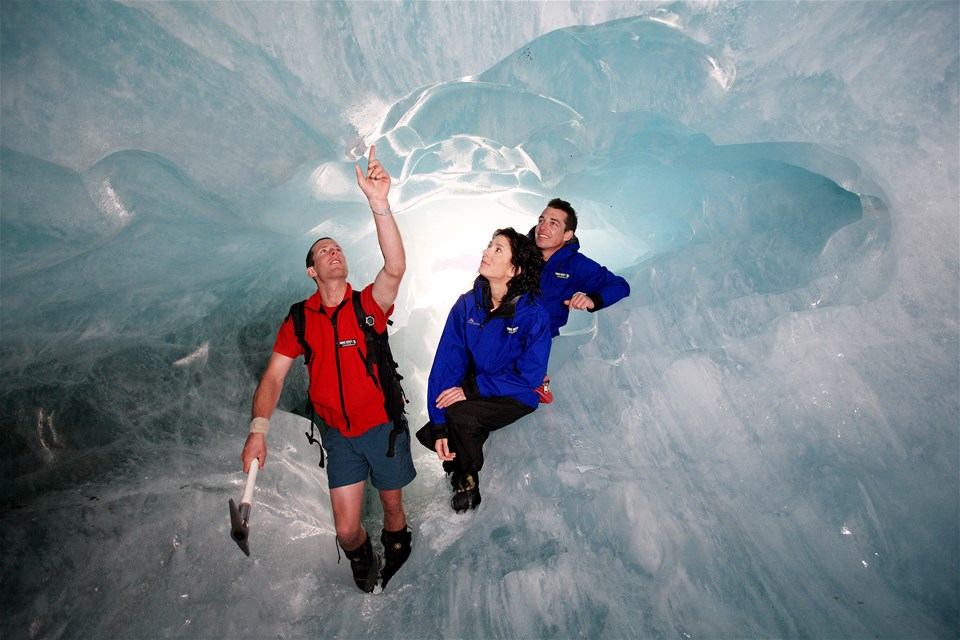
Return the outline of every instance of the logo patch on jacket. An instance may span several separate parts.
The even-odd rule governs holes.
[[[483,326],[475,320],[471,317],[470,317],[467,322],[468,324],[476,326]]]
[[[352,339],[347,339],[349,340],[343,340],[337,343],[340,348],[356,346],[356,340]]]
[[[516,327],[507,327],[505,331],[509,334],[513,334],[517,332],[519,327],[515,326]]]
[[[570,278],[570,274],[558,271],[554,274],[556,278],[561,279],[568,279]]]

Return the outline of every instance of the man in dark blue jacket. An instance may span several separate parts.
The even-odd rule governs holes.
[[[630,288],[626,280],[579,252],[579,242],[576,238],[577,214],[569,202],[556,198],[550,201],[540,216],[537,224],[528,234],[538,248],[545,263],[541,277],[542,303],[550,315],[551,335],[556,338],[561,327],[567,323],[570,309],[594,312],[612,305],[630,294]],[[541,402],[550,403],[553,399],[547,375],[542,386],[537,389]]]

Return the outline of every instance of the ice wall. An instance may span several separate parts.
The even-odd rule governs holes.
[[[0,392],[3,637],[952,637],[960,624],[958,256],[958,6],[954,3],[78,3],[0,4]],[[464,517],[449,512],[443,475],[427,451],[417,451],[418,478],[407,492],[415,554],[385,592],[373,598],[357,592],[336,553],[325,480],[293,410],[303,394],[303,372],[291,376],[270,436],[271,456],[259,479],[250,559],[227,536],[226,499],[240,496],[239,458],[253,389],[287,306],[310,293],[301,258],[315,235],[335,235],[346,249],[354,285],[369,282],[379,265],[372,225],[352,178],[353,164],[372,143],[396,180],[392,197],[410,260],[391,339],[405,369],[414,425],[425,421],[425,380],[445,313],[475,274],[479,254],[494,227],[532,225],[547,199],[564,196],[580,210],[583,250],[629,279],[634,295],[597,315],[575,315],[554,347],[550,368],[558,401],[490,438],[482,508]],[[366,523],[379,531],[377,506],[371,497]]]

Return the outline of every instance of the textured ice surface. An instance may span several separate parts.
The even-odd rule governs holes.
[[[818,3],[152,3],[8,2],[0,5],[2,144],[0,151],[0,380],[2,636],[12,638],[270,637],[503,638],[952,637],[959,625],[958,333],[958,5],[952,2]],[[312,292],[301,261],[313,238],[333,234],[345,248],[354,285],[367,284],[381,265],[369,213],[354,183],[353,164],[372,143],[396,180],[391,198],[409,255],[391,340],[406,379],[413,426],[425,422],[425,382],[443,320],[457,294],[468,288],[492,229],[510,225],[526,231],[551,196],[567,198],[579,209],[582,250],[630,280],[632,297],[596,315],[574,313],[554,347],[550,369],[556,401],[490,438],[479,511],[455,516],[437,460],[417,446],[418,479],[406,491],[414,553],[383,594],[360,594],[337,555],[325,478],[296,409],[306,381],[299,365],[288,380],[255,496],[249,559],[230,541],[227,502],[243,490],[239,462],[253,388],[287,307]],[[379,506],[370,494],[364,522],[379,539]]]

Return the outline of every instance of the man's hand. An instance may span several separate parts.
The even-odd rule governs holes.
[[[389,206],[388,197],[391,181],[389,174],[375,157],[375,146],[370,146],[367,170],[365,176],[358,165],[355,165],[358,184],[362,191],[366,196],[372,209],[380,212]]]
[[[267,452],[267,448],[264,435],[259,433],[250,433],[247,438],[240,457],[243,464],[243,473],[249,473],[251,462],[255,459],[259,459],[259,469],[263,469]]]
[[[465,394],[462,388],[458,386],[456,387],[452,387],[440,393],[437,398],[436,406],[439,410],[466,399]]]
[[[584,293],[578,292],[572,296],[569,300],[565,300],[564,303],[569,309],[586,310],[590,310],[594,308],[594,301]]]

